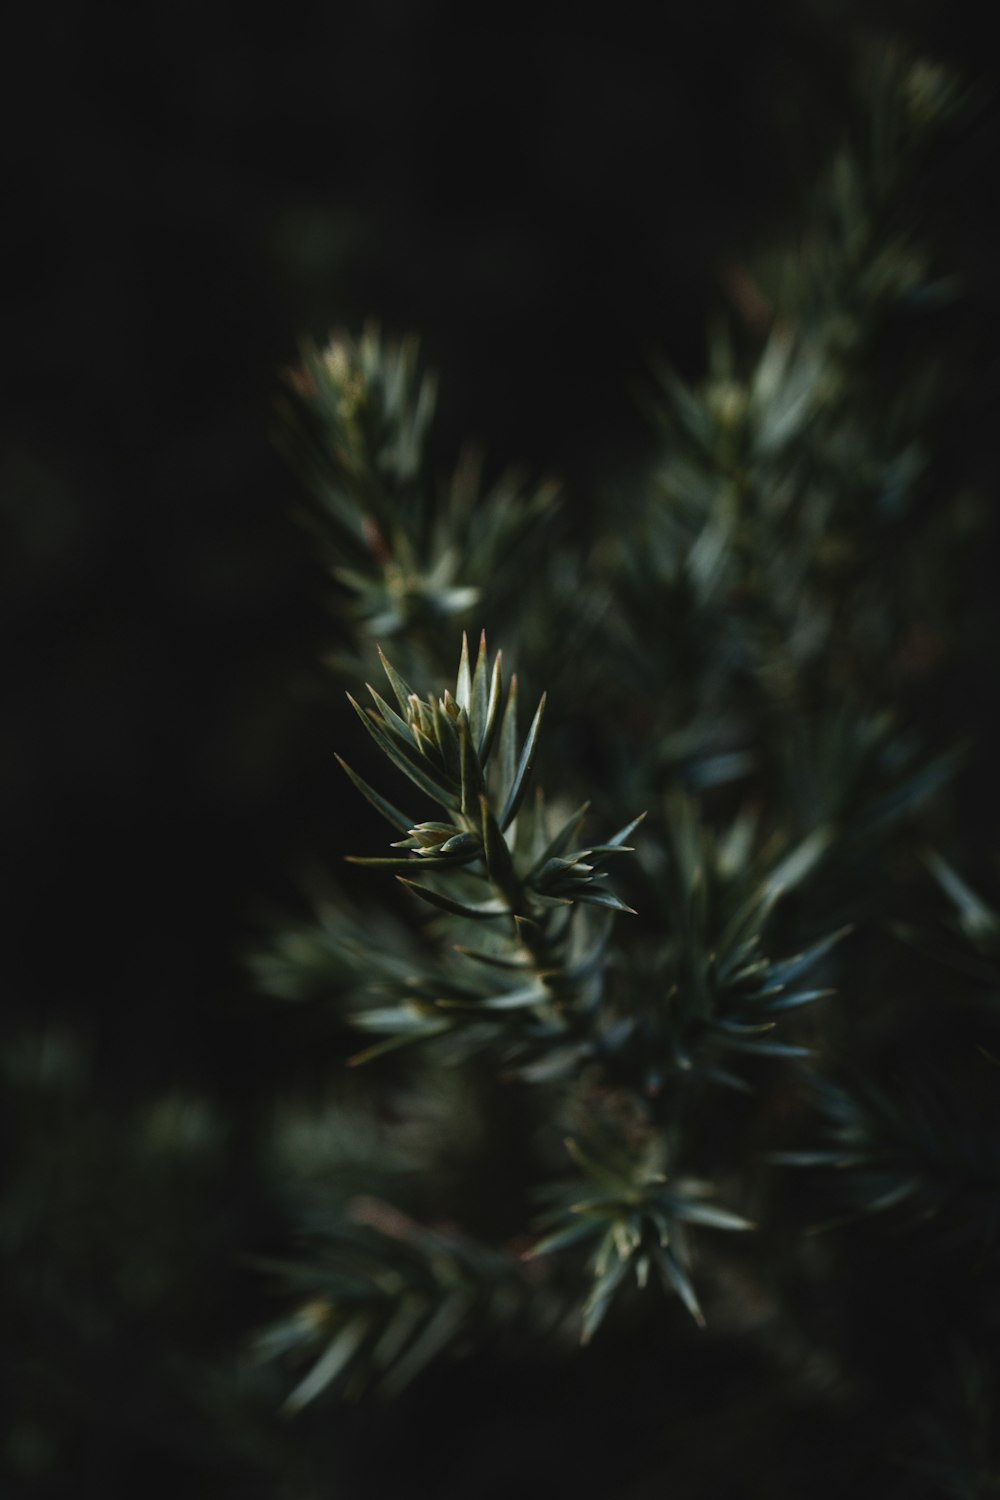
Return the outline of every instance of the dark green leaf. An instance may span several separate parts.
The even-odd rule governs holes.
[[[477,658],[473,676],[468,710],[470,726],[478,753],[486,723],[489,688],[489,672],[485,629],[481,633]]]
[[[408,708],[409,700],[413,696],[411,688],[394,668],[385,655],[380,646],[377,646],[378,653],[381,663],[394,692],[401,711],[405,714]]]
[[[507,844],[485,796],[481,794],[479,800],[483,834],[483,844],[488,873],[491,879],[502,891],[509,891],[515,880],[514,868]]]
[[[592,886],[586,886],[576,894],[576,899],[583,903],[629,914],[636,915],[635,910],[622,901],[612,891],[599,889]]]
[[[338,1333],[304,1379],[293,1390],[284,1403],[283,1410],[290,1415],[300,1411],[332,1383],[352,1359],[369,1331],[370,1321],[368,1312],[359,1312]]]
[[[370,684],[366,685],[378,711],[390,732],[405,743],[418,751],[422,748],[417,734],[407,721],[401,718]]]
[[[425,770],[418,752],[400,744],[392,736],[373,712],[367,712],[348,694],[350,702],[371,736],[390,760],[416,785],[435,801],[450,809],[457,809],[458,799],[453,789],[449,789]]]
[[[534,763],[540,729],[546,702],[546,695],[543,693],[523,747],[520,758],[500,821],[501,830],[506,830],[516,815],[522,801]]]
[[[464,816],[472,816],[482,791],[482,775],[479,761],[473,746],[470,725],[464,709],[458,721],[458,734],[460,758],[461,793],[461,809]]]
[[[368,785],[338,754],[336,760],[357,788],[385,819],[400,831],[407,832],[412,825],[413,820]]]
[[[594,1236],[600,1229],[593,1221],[581,1219],[580,1220],[556,1231],[542,1238],[525,1254],[525,1258],[529,1259],[548,1254]]]
[[[477,904],[464,903],[444,894],[401,876],[397,876],[398,880],[414,894],[426,902],[453,915],[471,918],[477,920],[501,916],[510,915],[509,910],[504,903],[497,901],[489,901]]]
[[[700,1327],[705,1327],[705,1320],[693,1287],[685,1270],[670,1247],[659,1246],[654,1249],[654,1256],[668,1290],[672,1289],[677,1292],[687,1309]]]
[[[463,631],[461,655],[457,679],[455,699],[459,707],[469,715],[471,709],[472,695],[472,686],[467,633]]]
[[[499,796],[504,797],[513,784],[516,770],[517,758],[518,679],[516,674],[512,674],[499,733]]]
[[[495,658],[489,689],[489,695],[477,750],[481,765],[486,766],[491,753],[499,720],[499,712],[502,695],[502,672],[501,668],[502,656],[499,650]]]
[[[563,856],[565,851],[578,834],[590,805],[589,799],[579,807],[550,842],[535,862],[527,877],[530,879],[543,869],[550,859]]]
[[[822,939],[803,952],[787,959],[776,962],[770,966],[769,976],[773,983],[786,986],[806,973],[839,942],[853,930],[851,925],[846,925]]]

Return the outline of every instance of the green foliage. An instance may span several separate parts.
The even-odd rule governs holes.
[[[550,516],[548,494],[438,486],[426,472],[433,383],[419,372],[414,345],[340,339],[304,355],[294,424],[352,638],[337,667],[354,684],[377,650],[389,687],[352,706],[363,728],[340,762],[355,790],[395,833],[385,852],[352,856],[351,899],[328,893],[316,928],[289,931],[256,966],[273,992],[326,1001],[369,1044],[352,1056],[359,1088],[404,1108],[458,1076],[480,1100],[504,1189],[481,1179],[468,1199],[452,1179],[441,1229],[441,1139],[422,1152],[405,1212],[389,1192],[348,1194],[334,1171],[327,1222],[285,1277],[300,1304],[261,1338],[260,1353],[296,1365],[290,1411],[327,1394],[395,1393],[438,1357],[503,1344],[567,1359],[567,1328],[599,1343],[625,1329],[636,1297],[653,1310],[657,1284],[723,1340],[740,1336],[739,1300],[770,1308],[758,1326],[785,1346],[815,1336],[817,1361],[849,1367],[851,1329],[811,1333],[794,1308],[813,1265],[808,1225],[781,1221],[784,1195],[808,1190],[811,1218],[838,1234],[918,1233],[933,1222],[942,1258],[996,1240],[1000,1119],[976,1139],[993,1067],[988,1042],[941,1044],[935,1030],[948,973],[996,1010],[1000,918],[941,858],[924,854],[946,825],[963,750],[948,720],[954,597],[968,563],[971,509],[939,487],[928,450],[945,383],[932,320],[950,309],[956,288],[912,230],[913,183],[959,103],[944,74],[888,56],[866,81],[857,129],[818,183],[794,247],[728,276],[738,319],[713,331],[705,380],[691,384],[662,369],[653,401],[662,454],[624,496],[592,497],[587,521],[553,547],[521,545]],[[520,689],[482,637],[474,657],[464,632],[455,686],[439,690],[473,608],[531,684],[549,683],[520,719]],[[956,912],[948,933],[904,915],[932,897],[927,865]],[[943,961],[911,972],[913,948]]]
[[[949,992],[964,1002],[976,1005],[986,1017],[1000,1018],[1000,914],[977,894],[965,880],[938,854],[927,855],[927,865],[952,907],[948,919],[920,926],[898,920],[894,925],[897,935],[927,957],[963,978],[965,984],[949,987]]]
[[[1000,1138],[994,1111],[973,1107],[967,1098],[935,1095],[912,1080],[896,1080],[892,1091],[863,1078],[850,1087],[819,1077],[810,1081],[828,1145],[823,1149],[775,1153],[773,1160],[791,1165],[837,1168],[848,1213],[881,1214],[892,1211],[919,1225],[938,1217],[950,1238],[993,1252],[1000,1227]]]
[[[289,373],[281,410],[281,441],[307,486],[315,506],[304,517],[323,548],[347,621],[376,640],[405,635],[413,642],[442,641],[441,627],[470,618],[488,586],[491,596],[517,587],[517,566],[556,506],[556,487],[548,482],[528,492],[518,474],[505,474],[483,493],[479,460],[469,451],[446,483],[430,472],[429,439],[436,398],[436,380],[420,370],[415,339],[389,345],[371,325],[359,341],[342,334],[322,349],[306,343],[300,365]]]
[[[393,872],[410,894],[452,919],[453,936],[476,943],[455,942],[455,956],[415,979],[408,973],[396,974],[398,1005],[368,1009],[354,1019],[367,1030],[388,1033],[388,1040],[363,1053],[360,1061],[404,1043],[470,1027],[478,1039],[493,1042],[512,1033],[533,1039],[572,1034],[599,1000],[602,942],[588,949],[588,930],[579,922],[580,908],[593,907],[613,912],[630,910],[606,883],[605,862],[628,849],[625,842],[641,820],[635,819],[605,842],[577,848],[586,805],[553,831],[541,794],[524,806],[538,747],[546,697],[542,696],[523,741],[519,733],[517,679],[513,676],[505,696],[500,652],[490,666],[484,633],[473,671],[464,638],[455,692],[421,701],[384,657],[383,664],[401,713],[369,687],[376,708],[366,711],[350,700],[379,749],[424,797],[437,803],[448,819],[417,821],[391,804],[344,764],[344,770],[382,816],[406,836],[391,846],[404,851],[399,857],[352,858],[355,864]]]
[[[717,834],[703,825],[692,801],[680,797],[667,808],[665,867],[651,883],[661,916],[660,940],[643,948],[636,944],[625,956],[628,997],[606,1043],[643,1093],[652,1099],[664,1094],[668,1109],[685,1074],[744,1091],[750,1086],[734,1065],[743,1057],[801,1057],[807,1050],[776,1035],[784,1014],[833,993],[815,985],[813,975],[847,929],[826,934],[802,952],[777,961],[767,957],[763,948],[780,897],[807,878],[829,844],[830,834],[820,829],[779,858],[773,848],[755,848],[755,817],[747,811]]]
[[[576,1141],[568,1140],[566,1145],[584,1180],[563,1185],[553,1195],[558,1201],[542,1221],[551,1230],[532,1248],[531,1255],[543,1255],[598,1241],[592,1256],[593,1285],[583,1309],[583,1341],[587,1343],[599,1327],[625,1277],[632,1270],[640,1290],[646,1287],[651,1267],[657,1271],[667,1292],[676,1293],[699,1324],[705,1323],[688,1271],[690,1256],[686,1227],[693,1224],[724,1230],[745,1230],[753,1227],[748,1221],[707,1201],[708,1185],[682,1180],[672,1182],[648,1160],[637,1160],[603,1142],[599,1155],[588,1154]]]
[[[287,1290],[307,1299],[291,1315],[260,1334],[256,1342],[257,1355],[265,1360],[279,1356],[312,1362],[285,1402],[286,1413],[293,1414],[333,1386],[354,1397],[372,1388],[387,1397],[397,1395],[432,1361],[455,1344],[467,1346],[498,1329],[505,1331],[524,1319],[529,1301],[527,1285],[516,1260],[457,1235],[432,1232],[375,1198],[359,1197],[350,1203],[341,1220],[314,1238],[313,1253],[300,1263],[278,1268]]]

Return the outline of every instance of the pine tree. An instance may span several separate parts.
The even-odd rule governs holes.
[[[266,991],[334,1009],[340,1029],[336,1107],[325,1117],[287,1121],[284,1156],[302,1240],[274,1266],[290,1308],[257,1342],[287,1373],[286,1410],[398,1396],[454,1361],[501,1360],[511,1380],[596,1368],[604,1398],[631,1356],[648,1393],[661,1379],[697,1434],[622,1462],[618,1493],[770,1493],[987,1494],[996,1486],[994,1259],[1000,1192],[996,1038],[1000,919],[939,851],[957,845],[954,798],[972,725],[946,717],[977,505],[935,453],[954,383],[943,355],[961,287],[915,212],[935,151],[968,104],[943,71],[881,50],[862,76],[858,122],[817,185],[793,243],[727,275],[731,312],[713,328],[707,378],[693,385],[662,368],[647,395],[663,454],[642,481],[574,512],[553,487],[505,477],[484,490],[468,457],[441,481],[428,459],[435,386],[411,341],[395,345],[376,329],[307,348],[288,380],[282,430],[312,498],[308,519],[326,558],[343,642],[330,664],[355,712],[339,747],[346,792],[374,810],[348,873],[330,878],[313,921],[285,930],[255,962]],[[554,1416],[552,1472],[583,1493]],[[684,1369],[715,1391],[684,1397]],[[703,1451],[718,1424],[720,1455]]]

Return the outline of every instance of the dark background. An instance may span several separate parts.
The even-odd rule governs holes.
[[[226,1004],[240,928],[257,896],[285,892],[300,855],[335,851],[338,798],[323,685],[311,671],[332,633],[321,574],[291,516],[297,488],[269,438],[279,367],[294,359],[299,337],[378,317],[387,331],[417,330],[443,381],[439,438],[443,460],[473,436],[498,460],[566,474],[575,501],[648,442],[633,390],[654,352],[697,370],[722,258],[768,232],[817,158],[846,86],[851,36],[801,7],[710,6],[654,30],[626,11],[590,29],[562,14],[478,25],[457,5],[319,6],[254,21],[216,7],[149,7],[134,24],[57,10],[42,23],[24,58],[31,79],[12,124],[7,220],[16,233],[8,278],[5,479],[6,641],[12,648],[13,728],[5,769],[12,1008],[37,1019],[37,997],[86,1017],[124,1070],[223,1069],[238,1023]]]
[[[7,1445],[13,1485],[33,1494],[75,1477],[74,1493],[175,1493],[182,1480],[246,1494],[244,1438],[209,1436],[204,1410],[171,1417],[191,1350],[226,1351],[254,1320],[256,1291],[231,1258],[271,1233],[245,1144],[268,1097],[316,1073],[314,1024],[253,994],[241,964],[272,909],[295,907],[303,861],[342,853],[341,782],[332,759],[342,711],[316,662],[335,637],[319,566],[291,516],[297,489],[269,438],[278,368],[294,359],[298,337],[378,317],[388,331],[416,330],[443,379],[438,441],[443,462],[470,436],[499,461],[566,475],[571,504],[642,460],[650,442],[633,393],[655,353],[696,374],[722,266],[782,230],[840,126],[860,24],[901,35],[991,87],[972,6],[707,3],[689,7],[613,7],[588,24],[573,6],[493,12],[453,4],[373,2],[270,10],[156,4],[115,15],[64,5],[19,20],[7,50],[2,494],[5,733],[0,759],[4,866],[3,1041],[9,1051],[48,1034],[75,1037],[76,1072],[55,1103],[9,1106],[15,1181],[35,1180],[67,1126],[81,1153],[68,1208],[59,1171],[5,1244],[19,1265],[51,1256],[44,1295],[14,1300],[12,1393],[27,1404]],[[171,1297],[122,1290],[121,1200],[144,1201],[115,1155],[129,1110],[159,1089],[206,1089],[230,1121],[214,1217],[192,1237],[168,1213],[185,1268]],[[994,263],[981,142],[949,204],[973,269]],[[111,1309],[90,1326],[79,1307],[92,1300]]]

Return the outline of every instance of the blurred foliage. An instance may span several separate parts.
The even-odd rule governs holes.
[[[860,7],[677,12],[663,45],[627,14],[593,28],[541,12],[485,39],[449,3],[316,13],[285,37],[151,12],[147,45],[63,14],[45,28],[45,99],[12,173],[19,297],[3,471],[13,723],[4,776],[11,856],[9,1001],[1,1039],[8,1157],[0,1233],[7,1310],[4,1493],[319,1495],[578,1493],[984,1495],[996,1489],[996,900],[995,656],[994,241],[984,230],[992,137],[974,31],[928,6],[865,13],[900,42],[861,37]],[[287,474],[264,447],[276,367]],[[362,322],[373,306],[388,327],[421,327],[441,388],[416,344]]]
[[[695,385],[663,369],[653,404],[664,456],[622,497],[598,500],[587,527],[562,539],[588,597],[574,610],[578,647],[563,653],[561,613],[567,608],[549,551],[535,546],[504,571],[517,531],[536,520],[535,501],[510,491],[482,499],[478,531],[449,508],[446,490],[429,520],[427,481],[418,484],[431,404],[409,346],[335,340],[292,376],[315,433],[307,471],[328,518],[318,530],[350,595],[355,638],[392,637],[408,671],[445,672],[446,646],[428,632],[428,621],[494,619],[526,651],[533,683],[547,665],[561,724],[541,735],[544,694],[525,738],[517,733],[517,680],[464,637],[454,690],[418,694],[378,647],[396,707],[372,687],[370,709],[350,700],[383,762],[408,781],[406,811],[345,763],[356,790],[401,835],[384,856],[350,857],[375,875],[391,873],[435,915],[423,924],[387,893],[366,896],[379,924],[369,937],[363,915],[329,942],[328,1001],[350,1023],[381,1038],[350,1060],[370,1065],[374,1099],[383,1057],[401,1052],[402,1076],[420,1089],[472,1068],[486,1091],[489,1065],[525,1118],[494,1149],[509,1155],[504,1189],[548,1206],[497,1242],[464,1240],[482,1210],[449,1198],[460,1236],[444,1241],[382,1201],[330,1224],[312,1259],[293,1273],[310,1294],[261,1346],[273,1356],[311,1347],[315,1358],[287,1401],[297,1410],[346,1380],[346,1393],[516,1333],[526,1304],[563,1303],[548,1339],[567,1361],[566,1332],[576,1322],[586,1345],[617,1319],[623,1327],[654,1279],[701,1323],[738,1339],[731,1288],[748,1276],[775,1306],[763,1327],[803,1317],[797,1283],[809,1272],[808,1225],[783,1208],[775,1168],[810,1169],[805,1197],[828,1234],[874,1235],[893,1213],[894,1237],[885,1251],[939,1275],[974,1250],[980,1279],[995,1241],[999,1185],[987,1061],[963,1056],[960,1038],[922,1058],[914,1041],[887,1074],[881,1033],[902,1025],[900,986],[912,985],[890,930],[919,886],[927,861],[921,856],[945,818],[964,747],[928,706],[944,701],[969,526],[959,495],[931,503],[927,444],[946,379],[936,321],[960,297],[955,276],[941,276],[906,215],[914,176],[966,105],[949,74],[891,49],[870,53],[850,137],[814,187],[804,232],[785,254],[728,278],[737,316],[713,334],[707,378]],[[832,1413],[861,1400],[871,1376],[828,1319],[811,1336],[816,1356],[842,1371],[828,1393]],[[599,817],[633,814],[637,801],[651,813],[638,836],[638,868],[620,865],[625,902],[598,867],[636,832],[638,819],[604,842],[582,832],[592,801]],[[943,859],[930,860],[979,954],[991,953],[998,920]],[[769,1249],[701,1250],[701,1230],[751,1230],[751,1206]],[[281,988],[321,1000],[311,953],[297,968],[281,938]],[[519,1288],[490,1335],[481,1310],[493,1307],[497,1277]],[[543,774],[571,813],[553,822],[531,776]],[[903,1001],[919,1017],[936,999],[929,971]],[[535,1284],[517,1283],[510,1243],[527,1243]],[[581,1176],[556,1185],[562,1136]],[[605,909],[578,937],[580,907]],[[416,1044],[428,1055],[414,1076],[405,1072]],[[852,1297],[846,1271],[827,1297]]]

